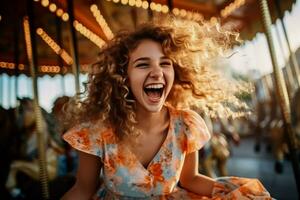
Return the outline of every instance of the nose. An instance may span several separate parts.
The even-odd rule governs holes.
[[[163,70],[159,64],[157,63],[153,63],[155,64],[152,64],[150,75],[150,77],[155,78],[159,78],[163,76]]]

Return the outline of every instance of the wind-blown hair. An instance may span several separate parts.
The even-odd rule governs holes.
[[[160,43],[162,47],[164,54],[170,58],[173,62],[175,74],[174,84],[167,99],[167,103],[175,107],[185,107],[191,105],[198,105],[209,110],[214,110],[214,105],[228,99],[234,99],[233,95],[224,91],[225,85],[219,78],[210,68],[212,61],[219,56],[223,56],[225,50],[229,48],[236,39],[236,35],[230,32],[222,31],[217,25],[200,24],[191,21],[168,18],[164,20],[150,22],[140,25],[135,31],[129,32],[121,32],[117,35],[103,48],[99,54],[98,62],[93,65],[86,86],[85,96],[79,100],[79,106],[73,108],[71,122],[75,123],[93,120],[101,120],[105,125],[113,128],[116,135],[121,139],[125,136],[135,135],[139,132],[134,127],[136,122],[135,115],[135,102],[128,86],[127,73],[130,52],[134,50],[143,39],[150,39]]]

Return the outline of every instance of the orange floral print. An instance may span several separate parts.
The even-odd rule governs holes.
[[[219,180],[215,183],[211,197],[200,196],[177,186],[186,154],[199,150],[209,140],[210,135],[202,118],[196,112],[177,110],[168,106],[170,121],[169,129],[165,141],[146,169],[124,143],[119,143],[111,128],[98,127],[93,123],[86,123],[70,130],[63,137],[70,145],[77,149],[100,157],[104,163],[103,168],[103,182],[94,198],[99,200],[110,199],[129,199],[133,200],[138,199],[155,200],[162,199],[175,200],[179,199],[190,200],[208,200],[206,199],[216,200],[255,199],[256,196],[261,200],[267,200],[271,199],[269,194],[258,180],[234,177],[229,177]]]

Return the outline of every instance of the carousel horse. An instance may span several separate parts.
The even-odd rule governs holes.
[[[286,143],[284,135],[285,133],[284,124],[281,111],[279,105],[276,95],[275,91],[271,91],[271,96],[272,102],[271,100],[270,106],[272,109],[270,113],[270,118],[271,118],[269,126],[271,145],[273,154],[275,158],[275,162],[274,167],[275,171],[280,174],[283,173],[284,168],[283,167],[284,158],[286,154],[288,154],[287,144]]]
[[[20,104],[16,109],[15,113],[17,114],[16,123],[18,128],[19,136],[19,156],[17,160],[13,160],[10,166],[10,169],[6,183],[6,187],[9,191],[19,186],[17,179],[17,175],[20,172],[33,180],[38,181],[39,177],[38,151],[37,149],[38,143],[37,139],[36,120],[34,110],[33,101],[28,98],[24,98],[19,100]],[[44,143],[46,148],[46,168],[48,173],[48,177],[50,181],[55,179],[57,176],[57,161],[58,155],[64,152],[63,148],[61,148],[60,139],[56,132],[56,127],[50,115],[46,111],[42,109],[42,123],[44,139]]]
[[[266,100],[258,106],[259,110],[257,110],[258,115],[257,120],[258,118],[257,124],[259,125],[258,129],[260,135],[264,135],[268,139],[267,141],[268,143],[267,150],[271,149],[275,159],[274,168],[275,172],[279,173],[279,174],[283,173],[283,167],[284,157],[287,152],[287,148],[284,136],[284,125],[280,108],[277,99],[275,91],[269,90],[270,96],[269,100]]]
[[[295,131],[296,137],[296,143],[298,151],[300,148],[300,88],[298,88],[295,93],[291,102],[291,109],[293,109],[293,112],[291,112],[291,117],[292,125]]]
[[[5,187],[5,183],[7,179],[10,167],[11,161],[18,158],[18,151],[16,147],[20,146],[19,145],[17,138],[19,138],[17,129],[16,125],[12,122],[16,121],[15,113],[15,109],[9,108],[11,109],[6,109],[0,106],[0,151],[2,155],[1,154],[0,165],[0,193],[2,198],[5,199],[9,199],[9,193]]]
[[[226,136],[222,133],[220,128],[221,128],[218,124],[216,120],[211,120],[211,118],[205,115],[204,114],[203,118],[205,121],[209,130],[212,134],[211,140],[200,150],[199,157],[200,155],[199,171],[201,171],[207,175],[211,177],[217,177],[218,175],[223,176],[228,176],[226,164],[230,154],[229,147]]]
[[[64,123],[65,113],[65,111],[69,105],[68,103],[70,102],[71,98],[67,96],[61,96],[63,97],[58,97],[54,102],[51,113],[56,121],[56,123],[58,130],[58,135],[62,136],[69,128],[68,124]],[[65,161],[65,165],[63,170],[59,170],[64,172],[65,173],[73,173],[76,171],[77,167],[77,161],[78,157],[77,153],[68,143],[64,142],[63,141],[63,145],[65,150],[65,154],[61,157],[59,157]],[[59,173],[62,174],[62,172]]]

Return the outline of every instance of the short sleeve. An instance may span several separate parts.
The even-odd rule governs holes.
[[[196,151],[200,149],[207,143],[211,136],[205,122],[199,114],[191,110],[186,110],[188,111],[183,111],[182,116],[184,122],[186,127],[184,131],[186,135],[186,147],[187,153],[191,153]]]
[[[74,149],[103,158],[103,141],[101,135],[101,131],[97,129],[92,125],[89,123],[83,123],[72,128],[63,135],[63,139],[73,147]]]

